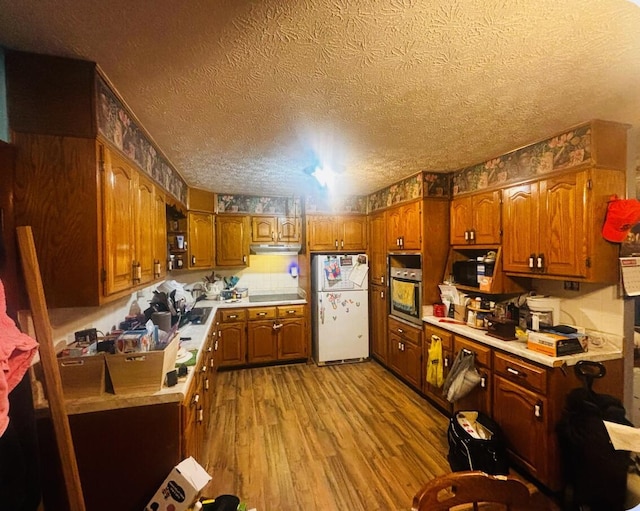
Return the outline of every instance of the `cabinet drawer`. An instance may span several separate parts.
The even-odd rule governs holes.
[[[475,354],[477,364],[490,368],[491,366],[491,348],[487,346],[472,341],[463,337],[455,336],[455,354],[457,355],[461,349],[469,350]]]
[[[497,352],[494,355],[494,372],[513,382],[526,386],[543,394],[547,393],[547,370],[503,353]]]
[[[247,317],[246,309],[220,309],[220,323],[240,322],[245,321]]]
[[[277,306],[277,318],[298,317],[304,317],[305,305],[301,304],[296,305],[282,306]]]
[[[432,336],[436,336],[440,338],[442,342],[442,348],[451,350],[453,347],[453,334],[450,332],[430,325],[426,325],[424,329],[425,331],[425,342],[430,343],[432,339]]]
[[[276,307],[252,307],[247,309],[248,315],[249,320],[266,319],[275,319],[276,315]]]
[[[394,333],[402,337],[411,341],[417,345],[421,345],[421,337],[422,329],[420,328],[414,327],[398,321],[391,317],[389,317],[388,323],[389,331]]]

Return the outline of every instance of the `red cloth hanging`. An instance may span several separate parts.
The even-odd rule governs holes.
[[[0,279],[0,437],[4,434],[9,422],[9,394],[22,379],[27,370],[38,348],[38,343],[33,339],[19,330],[12,319],[6,313],[6,300],[4,286]]]

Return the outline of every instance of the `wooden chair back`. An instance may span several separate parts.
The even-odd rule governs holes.
[[[478,471],[464,471],[462,472],[455,472],[438,477],[425,484],[413,499],[412,511],[447,511],[456,506],[467,504],[472,504],[474,510],[484,509],[477,504],[483,503],[500,504],[489,509],[500,509],[512,511],[538,511],[542,509],[532,501],[532,496],[527,486],[519,480],[510,476],[494,476]]]

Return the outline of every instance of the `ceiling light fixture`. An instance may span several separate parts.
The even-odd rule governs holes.
[[[331,189],[334,187],[336,175],[338,175],[330,168],[326,168],[321,166],[317,166],[311,175],[316,179],[321,186],[327,188]]]

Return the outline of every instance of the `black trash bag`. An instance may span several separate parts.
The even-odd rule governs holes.
[[[627,472],[630,464],[630,452],[615,450],[611,442],[603,420],[630,426],[634,425],[625,417],[625,409],[620,400],[612,396],[596,394],[592,389],[593,378],[602,378],[606,373],[606,368],[598,362],[580,361],[575,367],[575,372],[584,383],[583,387],[572,390],[567,396],[565,407],[557,427],[564,477],[567,484],[566,495],[567,504],[572,509],[595,511],[623,511],[625,507]]]
[[[503,434],[498,424],[489,417],[481,412],[473,411],[458,411],[450,420],[447,434],[449,446],[448,460],[452,471],[479,470],[492,475],[507,475],[509,471],[509,464]]]

